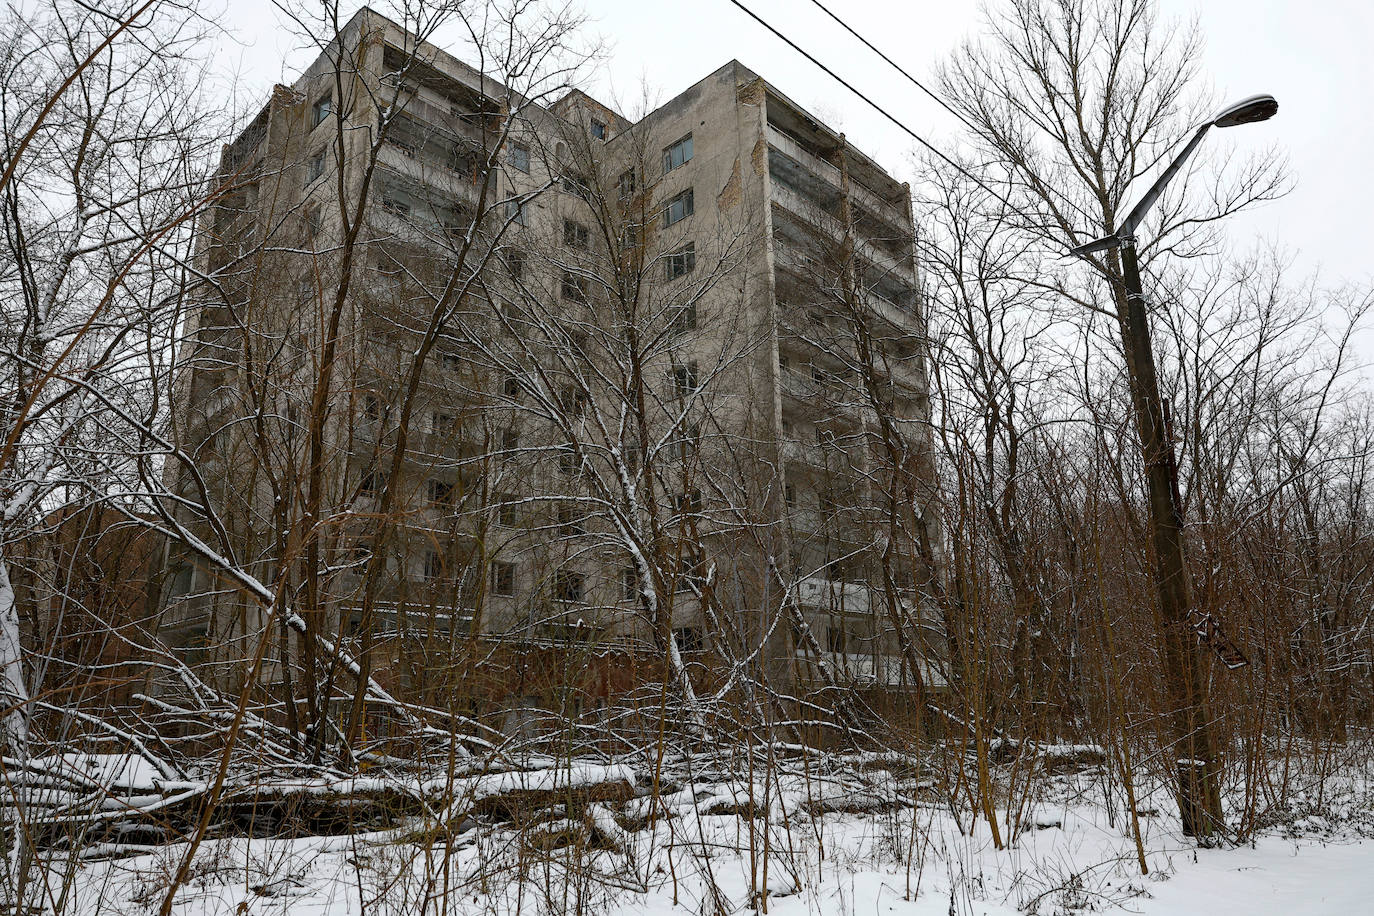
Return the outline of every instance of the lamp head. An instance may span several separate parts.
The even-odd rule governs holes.
[[[1243,99],[1228,106],[1216,115],[1210,125],[1220,128],[1224,128],[1267,120],[1275,115],[1279,105],[1273,95],[1261,94]]]

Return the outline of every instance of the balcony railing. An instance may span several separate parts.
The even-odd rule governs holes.
[[[767,129],[769,143],[780,152],[797,162],[819,177],[838,188],[842,187],[842,177],[839,169],[802,148],[794,139],[770,124]],[[851,194],[862,208],[875,216],[891,223],[893,227],[907,231],[911,227],[904,208],[883,199],[867,188],[851,179]]]

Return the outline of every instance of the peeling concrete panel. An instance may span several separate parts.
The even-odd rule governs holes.
[[[718,196],[717,201],[718,207],[722,212],[731,209],[739,204],[741,197],[742,181],[740,160],[736,157],[731,175]]]

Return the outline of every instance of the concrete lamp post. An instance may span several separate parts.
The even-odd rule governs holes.
[[[1112,234],[1072,249],[1070,253],[1081,257],[1117,248],[1120,256],[1120,284],[1117,291],[1118,318],[1131,386],[1132,403],[1146,471],[1157,591],[1165,629],[1164,672],[1177,772],[1177,790],[1183,832],[1204,842],[1224,825],[1214,763],[1216,754],[1209,725],[1195,635],[1206,639],[1230,668],[1247,664],[1244,655],[1222,635],[1215,621],[1194,611],[1185,559],[1182,515],[1174,450],[1158,383],[1134,235],[1145,215],[1212,127],[1225,128],[1270,119],[1279,108],[1272,95],[1255,95],[1232,104],[1196,129],[1194,135]]]

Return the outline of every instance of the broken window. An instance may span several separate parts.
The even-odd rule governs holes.
[[[671,280],[685,275],[694,269],[696,261],[694,242],[687,245],[667,255],[666,260],[666,279]]]

